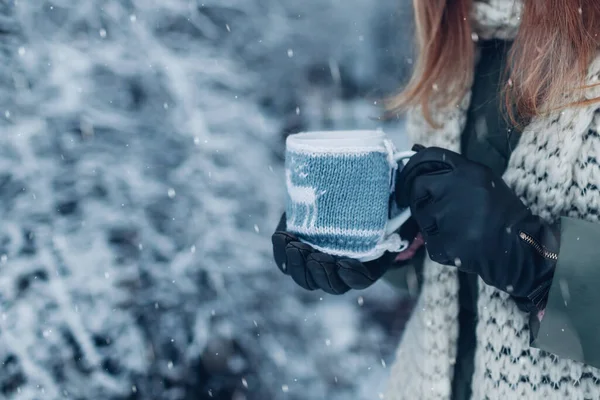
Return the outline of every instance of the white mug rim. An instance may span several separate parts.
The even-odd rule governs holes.
[[[339,153],[364,153],[376,151],[379,152],[387,152],[385,145],[386,136],[384,132],[380,130],[334,130],[330,131],[310,131],[302,132],[288,136],[286,140],[286,147],[289,151],[296,152],[310,151],[316,153],[336,154]]]

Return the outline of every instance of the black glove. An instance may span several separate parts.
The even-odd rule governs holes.
[[[508,186],[487,167],[471,161],[452,151],[432,147],[420,151],[413,156],[396,178],[396,201],[400,207],[409,206],[414,217],[421,229],[430,258],[438,263],[457,266],[459,270],[478,274],[486,283],[509,293],[516,298],[529,299],[531,304],[540,308],[545,300],[551,283],[559,247],[558,227],[547,224],[538,217],[533,215]]]
[[[302,287],[309,290],[321,289],[329,294],[342,294],[351,289],[365,289],[379,279],[388,269],[398,265],[393,264],[396,254],[387,252],[379,259],[363,263],[354,259],[329,255],[314,249],[309,245],[302,242],[292,234],[286,231],[286,217],[284,213],[272,237],[273,252],[275,261],[280,270],[287,275],[290,275],[295,282]],[[414,220],[410,220],[402,226],[400,233],[402,238],[414,238],[417,233],[417,225]]]

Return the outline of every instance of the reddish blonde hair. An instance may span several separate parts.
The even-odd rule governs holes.
[[[600,47],[600,0],[523,0],[524,6],[519,31],[511,48],[506,74],[508,79],[504,94],[510,119],[514,121],[538,116],[552,110],[598,102],[600,98],[585,100],[579,91],[585,88],[585,79],[590,62],[595,58]],[[410,106],[421,106],[426,119],[434,127],[438,127],[431,114],[431,106],[450,106],[456,104],[468,89],[472,79],[474,62],[474,49],[469,14],[473,0],[413,0],[416,24],[418,50],[419,54],[412,77],[402,92],[387,101],[388,110],[396,112]]]

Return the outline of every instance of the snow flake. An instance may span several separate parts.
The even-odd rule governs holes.
[[[100,29],[99,32],[100,37],[105,38],[107,35],[107,31],[104,29]]]
[[[286,393],[290,390],[289,389],[288,385],[284,385],[286,384],[282,385],[282,390],[285,394]]]
[[[248,388],[248,384],[246,379],[245,378],[241,378],[242,386],[243,384],[244,388]]]
[[[569,286],[566,280],[564,279],[560,279],[559,282],[559,287],[566,306],[569,301],[570,301],[570,293]]]
[[[293,49],[288,49],[287,52],[288,57],[291,58],[295,55],[294,54]]]
[[[173,199],[176,195],[176,193],[175,189],[171,188],[169,188],[167,192],[169,198]]]
[[[363,306],[364,304],[364,298],[361,296],[359,296],[357,300],[359,306]]]

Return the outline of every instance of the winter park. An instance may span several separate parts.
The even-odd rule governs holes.
[[[0,0],[0,399],[13,400],[413,400],[600,399],[599,273],[600,192],[600,4],[595,0],[107,0]]]

